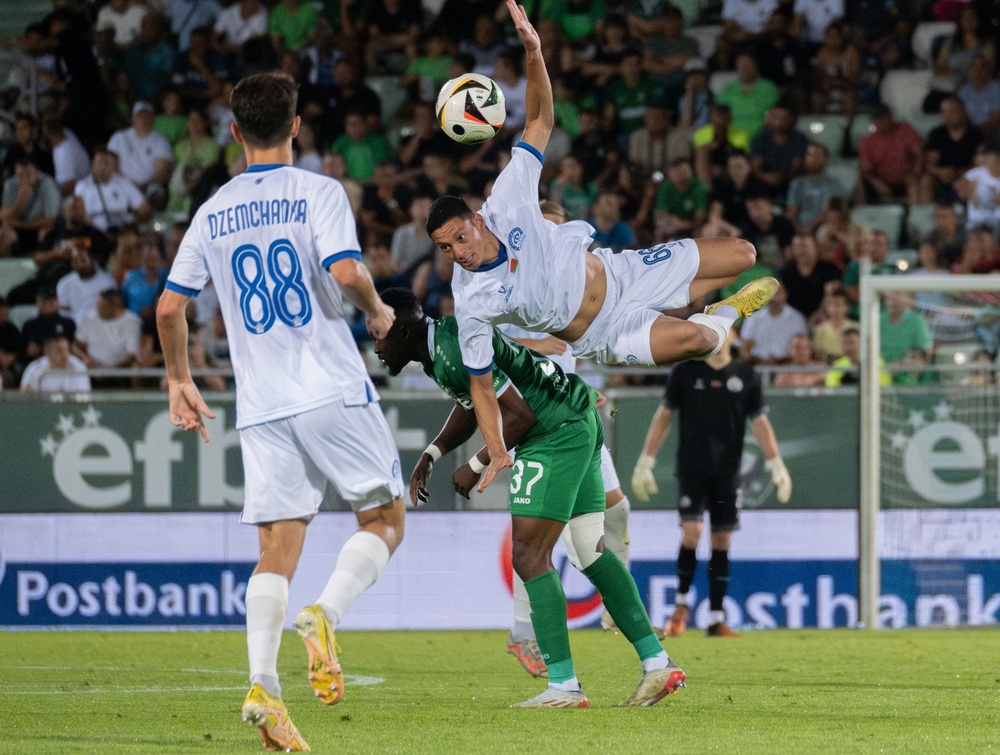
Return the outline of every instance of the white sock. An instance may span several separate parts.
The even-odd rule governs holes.
[[[280,697],[281,691],[276,667],[282,629],[287,610],[288,598],[288,581],[284,576],[273,573],[264,572],[252,575],[248,581],[245,596],[248,653],[251,684],[259,684],[271,695]]]
[[[628,517],[630,510],[630,503],[627,497],[623,497],[620,501],[613,506],[605,510],[604,528],[605,544],[627,568],[629,564],[629,551],[630,539],[628,529]]]
[[[724,610],[715,611],[714,610],[709,612],[709,624],[712,625],[720,623],[724,623],[726,619],[726,615]]]
[[[569,692],[579,692],[583,690],[576,676],[564,682],[558,683],[550,683],[549,687]]]
[[[530,602],[523,581],[515,571],[513,575],[513,583],[512,588],[514,604],[513,611],[514,624],[511,633],[513,641],[522,641],[535,638],[535,634],[531,619]]]
[[[691,315],[688,320],[708,327],[717,334],[719,341],[713,350],[705,354],[695,357],[695,359],[703,360],[715,355],[721,350],[727,338],[729,330],[740,315],[734,307],[726,305],[721,307],[712,314],[698,313]]]
[[[362,593],[376,581],[389,560],[390,550],[380,536],[360,529],[345,544],[339,554],[335,571],[330,577],[317,603],[323,610],[333,627],[337,626],[348,609]]]
[[[641,661],[644,674],[653,671],[667,668],[669,661],[669,657],[665,651],[663,651],[655,656]]]
[[[689,604],[689,593],[685,593],[677,592],[675,595],[675,606],[683,606],[687,607]]]

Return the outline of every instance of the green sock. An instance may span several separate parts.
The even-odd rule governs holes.
[[[529,599],[531,610],[531,619],[535,632],[537,643],[548,668],[549,684],[561,683],[572,679],[575,675],[570,649],[567,626],[567,603],[557,571],[551,570],[524,583]]]
[[[606,549],[595,562],[583,570],[584,574],[599,591],[605,606],[621,632],[636,649],[642,659],[655,655],[663,650],[656,638],[647,613],[641,601],[637,587],[630,573],[612,551]],[[651,636],[655,643],[655,653],[653,646],[647,640]]]

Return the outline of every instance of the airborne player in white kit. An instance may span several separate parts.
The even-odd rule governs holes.
[[[531,331],[548,333],[568,342],[577,356],[608,364],[662,365],[690,358],[705,358],[720,350],[733,323],[767,303],[779,284],[772,278],[758,279],[731,297],[684,321],[661,314],[728,285],[753,264],[756,254],[753,245],[741,239],[687,239],[617,254],[606,248],[588,254],[592,229],[580,221],[558,226],[544,220],[538,206],[538,186],[543,156],[554,122],[553,96],[538,37],[523,8],[508,0],[507,7],[526,52],[527,69],[526,124],[520,141],[514,145],[510,164],[498,175],[486,204],[475,214],[459,197],[443,196],[432,205],[426,224],[428,233],[446,256],[457,263],[452,281],[463,360],[472,377],[471,393],[479,425],[490,453],[490,463],[477,489],[482,492],[499,470],[513,463],[503,440],[499,410],[492,382],[492,326],[510,322]]]
[[[235,138],[243,144],[249,166],[200,208],[183,240],[158,307],[157,318],[167,369],[172,424],[208,435],[203,417],[214,417],[192,381],[187,358],[186,304],[212,279],[228,332],[237,389],[237,417],[245,474],[245,501],[241,521],[258,526],[261,558],[245,592],[251,688],[242,707],[243,719],[259,729],[265,749],[309,750],[282,703],[276,663],[288,599],[288,585],[299,560],[307,524],[317,512],[328,482],[353,506],[360,527],[341,549],[335,569],[317,602],[300,610],[294,622],[309,651],[309,682],[323,704],[338,703],[343,693],[343,674],[335,653],[334,628],[357,597],[376,580],[403,536],[403,488],[398,455],[371,382],[342,313],[343,297],[363,311],[371,335],[382,338],[393,324],[393,312],[378,297],[360,255],[353,214],[340,183],[293,167],[291,142],[298,129],[296,84],[286,73],[264,73],[244,78],[231,93]]]

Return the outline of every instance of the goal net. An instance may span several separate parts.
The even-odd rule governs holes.
[[[1000,348],[1000,276],[956,276],[940,277],[863,275],[861,286],[861,487],[859,519],[859,617],[864,627],[885,627],[995,623],[1000,617],[1000,407],[997,389],[997,353]],[[932,345],[924,352],[907,350],[919,333],[929,334]]]

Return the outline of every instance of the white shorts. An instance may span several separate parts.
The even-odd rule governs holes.
[[[601,474],[603,479],[604,491],[606,493],[621,487],[620,482],[615,469],[610,452],[607,446],[603,446],[601,454]]]
[[[689,289],[699,270],[700,256],[697,244],[693,239],[684,239],[641,250],[626,250],[617,254],[608,249],[600,249],[594,252],[604,263],[607,280],[607,294],[601,311],[583,336],[571,344],[574,355],[604,364],[626,364],[654,366],[649,339],[650,328],[662,311],[683,307],[689,303]]]
[[[338,493],[356,512],[377,507],[402,496],[403,486],[397,449],[378,402],[348,406],[339,400],[301,414],[244,428],[240,432],[245,481],[245,500],[241,521],[248,524],[309,518],[317,513],[328,483],[332,483]]]

